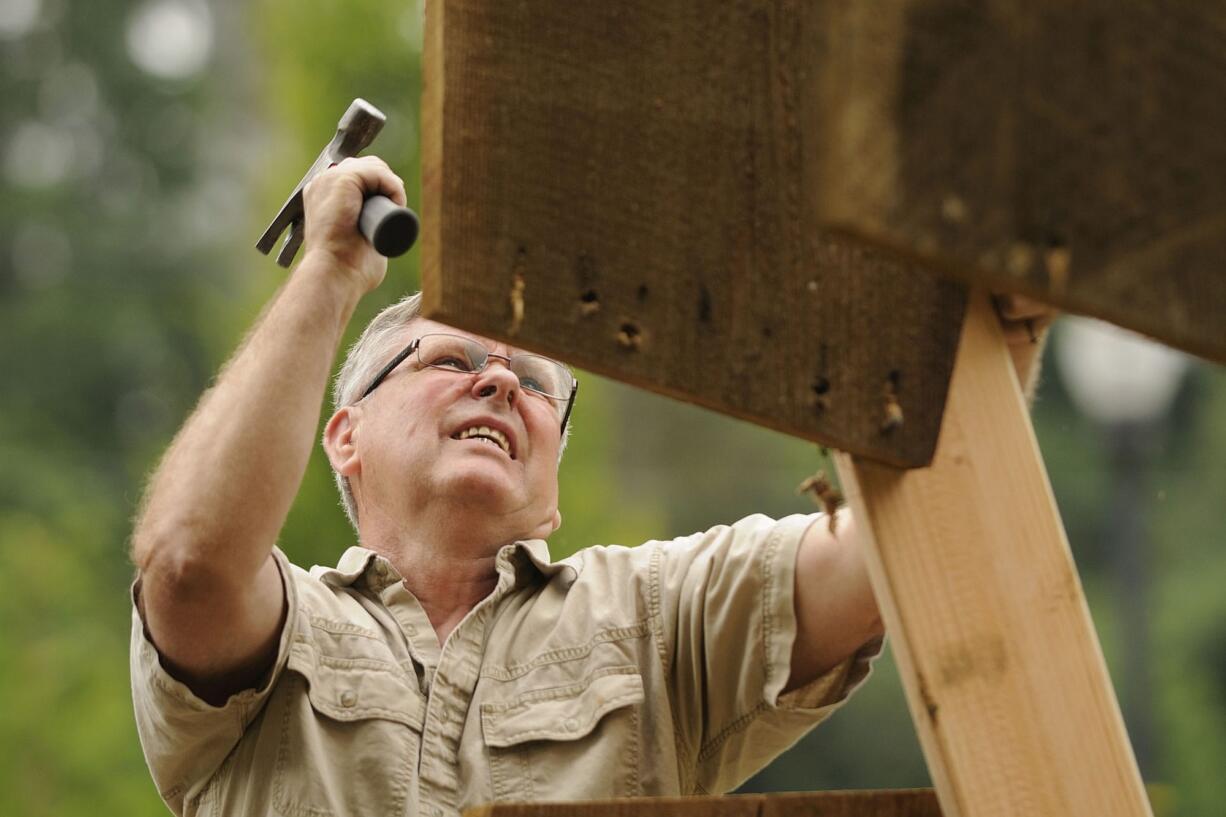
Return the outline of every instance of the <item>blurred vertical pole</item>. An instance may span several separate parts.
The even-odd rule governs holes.
[[[1150,647],[1149,610],[1148,515],[1146,501],[1146,468],[1152,452],[1153,429],[1142,423],[1120,422],[1107,427],[1106,436],[1109,447],[1112,491],[1106,528],[1106,549],[1116,582],[1121,642],[1120,696],[1124,715],[1138,764],[1145,778],[1152,779],[1154,750],[1154,733],[1151,714],[1152,700],[1149,665]]]
[[[1169,413],[1188,366],[1186,356],[1125,330],[1092,319],[1070,318],[1062,320],[1055,349],[1057,365],[1074,404],[1103,431],[1108,450],[1111,487],[1104,546],[1115,582],[1120,640],[1119,697],[1139,768],[1147,779],[1154,773],[1156,752],[1150,662],[1149,591],[1151,586],[1149,553],[1147,469],[1170,430]]]

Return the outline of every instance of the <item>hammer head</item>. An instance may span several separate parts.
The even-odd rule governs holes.
[[[386,121],[385,115],[365,100],[358,98],[353,101],[339,121],[336,133],[308,170],[256,244],[261,253],[268,254],[282,233],[288,228],[288,233],[277,258],[278,265],[289,267],[303,240],[303,189],[314,176],[344,159],[357,155],[373,141]]]

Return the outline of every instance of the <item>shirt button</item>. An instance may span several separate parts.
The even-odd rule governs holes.
[[[341,693],[340,700],[341,705],[346,708],[354,706],[357,700],[357,696],[355,692],[351,690],[346,690]]]
[[[573,732],[577,730],[579,726],[578,721],[574,718],[567,718],[564,723],[564,727],[566,731]]]

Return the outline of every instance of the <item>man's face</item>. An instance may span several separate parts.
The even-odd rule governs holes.
[[[463,509],[467,524],[478,524],[507,532],[513,538],[544,537],[557,526],[557,467],[561,437],[560,418],[556,402],[520,387],[518,380],[501,359],[491,357],[484,371],[474,374],[422,366],[414,353],[395,370],[359,406],[355,443],[361,470],[358,476],[359,520],[378,513],[393,523],[407,523],[430,511]],[[479,341],[492,353],[508,355],[517,350],[426,319],[417,319],[404,329],[401,346],[430,332],[459,335]],[[471,434],[482,427],[501,431],[511,451],[494,442]]]

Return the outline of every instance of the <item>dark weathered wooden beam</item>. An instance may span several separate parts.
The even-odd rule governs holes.
[[[428,314],[454,325],[563,358],[581,367],[806,438],[897,465],[924,465],[933,451],[965,299],[965,289],[879,251],[832,237],[820,228],[807,115],[818,78],[809,30],[816,24],[815,4],[684,0],[593,2],[452,0],[430,4],[427,11],[423,111],[423,284]]]
[[[797,41],[811,58],[790,61],[788,69],[806,90],[798,122],[804,135],[806,173],[819,194],[819,223],[845,230],[848,235],[899,250],[952,276],[998,290],[1032,294],[1072,311],[1093,315],[1219,362],[1226,362],[1226,101],[1226,6],[1212,0],[1120,3],[1115,0],[885,0],[869,3],[829,1],[797,4]]]
[[[428,308],[445,320],[572,360],[587,368],[797,435],[897,464],[926,463],[936,434],[963,294],[959,288],[935,283],[914,264],[993,289],[1037,295],[1070,310],[1098,316],[1218,361],[1226,354],[1226,142],[1219,135],[1226,118],[1226,13],[1215,3],[1120,4],[1102,0],[967,3],[960,0],[814,0],[572,2],[449,0],[428,10],[423,138],[425,177],[423,255]],[[906,423],[883,435],[888,389],[896,393]],[[523,322],[514,328],[511,292],[521,286]]]

